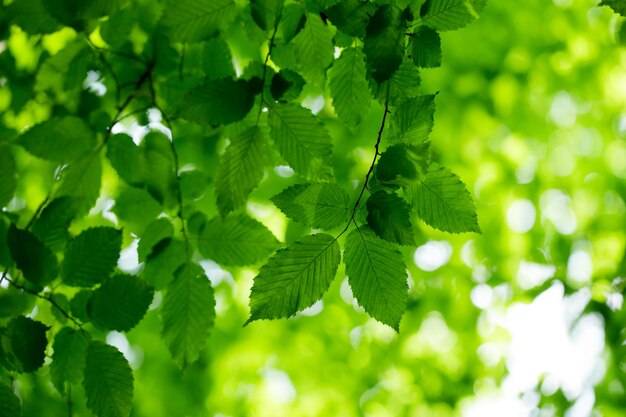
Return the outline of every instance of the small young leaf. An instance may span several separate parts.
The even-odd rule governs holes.
[[[165,10],[161,21],[162,25],[166,27],[171,39],[176,42],[193,42],[203,40],[215,34],[220,28],[227,27],[235,16],[236,8],[234,1],[230,0],[180,0],[175,2],[171,2]]]
[[[95,136],[89,127],[82,119],[72,116],[67,116],[60,118],[54,118],[34,126],[23,134],[20,138],[18,143],[26,149],[31,154],[44,159],[56,162],[67,162],[75,160],[95,147],[96,141]]]
[[[371,98],[368,85],[366,78],[366,69],[364,57],[361,51],[355,48],[350,48],[343,51],[340,56],[335,62],[329,72],[330,81],[329,85],[333,99],[333,105],[339,117],[350,126],[354,127],[359,125],[368,114],[371,102]]]
[[[23,316],[19,316],[12,319],[7,326],[7,332],[10,342],[10,356],[9,360],[13,359],[13,367],[18,372],[28,373],[33,372],[43,365],[47,343],[46,332],[49,328],[42,323]]]
[[[420,218],[434,228],[451,233],[474,232],[480,233],[475,207],[469,192],[464,184],[457,175],[451,172],[447,168],[432,164],[428,170],[425,179],[410,187],[407,191],[412,202]]]
[[[142,235],[138,245],[138,260],[144,263],[152,252],[155,246],[160,242],[165,239],[173,237],[174,233],[174,229],[170,221],[165,218],[160,218],[152,221],[146,228]]]
[[[231,142],[220,159],[217,169],[215,184],[215,191],[220,215],[225,216],[230,212],[238,209],[244,206],[250,193],[259,183],[263,176],[265,161],[265,142],[261,128],[257,126],[247,129],[237,136],[232,138]]]
[[[423,23],[437,30],[442,31],[455,30],[464,27],[479,17],[488,0],[426,0],[420,11]]]
[[[276,143],[281,154],[294,170],[308,177],[320,177],[328,174],[332,152],[332,139],[320,121],[308,110],[294,104],[276,104],[269,109],[269,123],[273,139]]]
[[[120,274],[111,277],[104,281],[100,287],[94,291],[91,301],[91,319],[96,326],[109,330],[128,331],[137,325],[146,313],[154,295],[154,289],[148,285],[142,280],[134,276]]]
[[[380,7],[370,19],[366,29],[366,36],[363,42],[363,50],[367,58],[367,62],[371,68],[373,78],[380,84],[384,81],[388,80],[399,67],[402,62],[402,58],[404,54],[404,45],[405,29],[403,26],[402,12],[399,8],[392,4],[388,4]]]
[[[11,387],[0,381],[0,416],[5,417],[20,417],[22,414],[21,405],[20,401],[16,395]]]
[[[254,281],[250,297],[251,313],[247,323],[261,319],[269,319],[286,318],[312,305],[322,297],[329,287],[335,277],[341,258],[340,248],[335,238],[327,234],[308,235],[288,247],[276,252],[260,270]]]
[[[215,218],[207,222],[198,241],[198,249],[203,256],[224,265],[243,266],[254,264],[264,259],[277,248],[278,242],[272,233],[261,223],[243,214],[234,214],[223,219]]]
[[[313,227],[328,229],[344,224],[350,219],[352,209],[349,196],[345,190],[336,183],[318,183],[314,184],[295,184],[270,199],[281,211],[294,220],[301,222]]]
[[[65,391],[65,382],[73,383],[78,383],[82,381],[87,349],[89,342],[87,333],[75,330],[68,327],[63,327],[57,334],[54,341],[53,348],[52,362],[50,366],[50,371],[52,382],[59,392],[63,394]]]
[[[402,245],[415,245],[413,227],[410,221],[410,211],[406,202],[401,198],[395,194],[388,193],[384,191],[377,191],[368,198],[367,203],[367,208],[368,212],[367,219],[368,224],[373,231],[381,238],[390,242]]]
[[[122,241],[122,231],[109,227],[97,227],[85,230],[69,242],[66,249],[62,268],[63,280],[66,285],[85,287],[90,287],[101,282],[108,277],[115,267],[120,253]]]
[[[54,280],[58,274],[58,267],[56,258],[49,248],[44,245],[35,235],[28,231],[19,229],[12,223],[9,228],[7,241],[11,255],[16,265],[22,272],[25,279],[32,283],[39,289],[43,289],[44,286]]]
[[[17,171],[14,158],[9,147],[7,146],[0,146],[0,170],[0,208],[5,207],[12,200],[17,184]]]
[[[381,156],[377,165],[376,172],[376,177],[381,183],[389,185],[395,185],[408,186],[416,183],[419,179],[424,177],[430,161],[428,151],[428,143],[417,145],[412,145],[401,143],[389,147]]]
[[[91,341],[87,349],[83,384],[85,391],[87,407],[98,417],[128,417],[131,411],[134,387],[132,371],[127,361],[118,349],[99,341]]]
[[[176,363],[183,368],[197,360],[201,351],[206,346],[206,342],[214,323],[215,315],[215,301],[213,289],[207,277],[199,266],[192,264],[185,264],[177,271],[174,280],[168,287],[163,304],[163,336]]]
[[[226,125],[243,119],[251,109],[254,102],[255,91],[252,81],[224,78],[216,80],[210,80],[190,90],[181,104],[179,111],[180,116],[189,121],[206,125]]]
[[[322,21],[318,14],[307,13],[305,26],[293,40],[297,60],[299,65],[300,71],[305,78],[313,82],[319,82],[324,79],[325,69],[333,62],[333,54],[334,48],[332,40],[332,35],[327,27]]]
[[[354,230],[346,238],[344,258],[350,286],[358,302],[370,316],[398,331],[400,322],[406,306],[408,287],[406,270],[402,255],[392,244],[381,239],[368,229],[362,227]]]
[[[424,95],[401,103],[396,109],[391,120],[391,139],[392,143],[400,143],[419,144],[426,143],[432,130],[434,121],[433,116],[435,107],[434,102],[435,95]]]
[[[412,40],[412,60],[417,67],[426,68],[430,68],[439,67],[441,64],[441,42],[440,37],[437,31],[427,26],[420,26],[414,33]]]

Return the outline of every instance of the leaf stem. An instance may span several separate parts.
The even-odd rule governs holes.
[[[274,42],[278,27],[278,23],[280,20],[280,16],[278,16],[275,24],[273,32],[269,41],[268,51],[265,57],[263,66],[262,79],[262,86],[260,96],[260,105],[259,110],[257,115],[256,124],[258,126],[260,118],[263,108],[263,103],[265,103],[264,94],[267,72],[268,63],[271,52],[274,45]]]

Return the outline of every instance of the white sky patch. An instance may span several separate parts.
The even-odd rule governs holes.
[[[493,302],[494,297],[493,290],[489,285],[485,284],[479,284],[472,289],[470,294],[470,298],[472,302],[476,307],[481,309],[485,309],[491,306]]]
[[[525,233],[531,230],[535,223],[536,217],[536,211],[532,202],[527,199],[517,199],[508,208],[506,214],[506,220],[509,227],[514,231],[520,233]]]
[[[230,272],[220,267],[220,265],[213,261],[209,260],[203,260],[199,262],[199,263],[202,268],[214,287],[215,287],[222,283],[222,282],[226,282],[233,290],[236,290],[236,285],[233,277]]]
[[[148,118],[149,122],[148,126],[150,129],[158,131],[162,133],[167,136],[170,141],[172,141],[172,133],[170,129],[164,124],[161,112],[158,109],[152,108],[148,110]]]
[[[115,347],[122,353],[129,363],[132,369],[138,369],[143,362],[143,351],[137,347],[131,346],[128,340],[124,334],[116,331],[112,331],[107,334],[106,339],[106,343],[110,345]]]
[[[569,235],[575,232],[577,227],[577,219],[574,211],[571,205],[571,198],[561,191],[556,189],[549,189],[542,194],[540,198],[540,205],[542,212],[542,218],[547,219],[551,222],[560,234]]]
[[[324,304],[322,300],[319,300],[311,306],[305,309],[298,313],[297,312],[298,315],[307,316],[315,316],[322,312],[324,308]]]
[[[531,262],[529,262],[522,260],[519,265],[516,277],[516,280],[521,289],[527,290],[531,289],[542,284],[547,280],[553,277],[556,271],[556,267],[552,265],[548,265]]]
[[[296,396],[296,391],[288,375],[282,371],[274,369],[265,369],[262,374],[266,392],[268,398],[272,400],[272,402],[280,404],[285,404],[293,402]]]
[[[417,248],[414,253],[414,262],[419,268],[425,271],[433,271],[443,266],[449,262],[452,254],[452,247],[447,241],[430,241],[425,244]]]
[[[274,172],[279,176],[284,178],[288,178],[293,176],[294,175],[294,171],[290,166],[284,165],[279,165],[281,166],[277,166],[274,168]]]
[[[301,104],[304,107],[310,109],[313,114],[316,115],[324,108],[325,103],[324,96],[319,95],[317,96],[309,96],[305,97]]]
[[[554,96],[549,113],[549,117],[557,126],[564,127],[572,127],[576,123],[577,113],[576,105],[570,94],[564,91],[560,91]]]
[[[576,249],[570,255],[567,264],[567,279],[572,282],[578,285],[582,285],[590,282],[593,272],[592,260],[590,255],[586,250]]]
[[[98,71],[89,70],[83,83],[83,88],[90,92],[95,94],[100,97],[104,96],[107,90],[106,86],[101,82],[101,75]]]
[[[141,264],[138,259],[138,239],[134,239],[130,245],[122,250],[119,257],[118,262],[118,266],[122,271],[130,274],[134,274],[138,272],[141,268]]]

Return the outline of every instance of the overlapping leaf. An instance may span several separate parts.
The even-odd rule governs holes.
[[[400,322],[406,306],[408,289],[406,269],[401,254],[392,244],[377,237],[371,230],[361,227],[354,230],[346,237],[344,260],[352,291],[358,302],[370,316],[398,331]]]
[[[65,196],[74,197],[79,205],[77,210],[79,214],[85,214],[94,205],[100,194],[100,190],[102,178],[102,163],[99,154],[96,154],[80,160],[70,165],[63,174],[63,179],[57,193],[58,197]]]
[[[7,385],[3,382],[0,382],[0,416],[7,417],[20,417],[22,414],[21,409],[21,405],[20,401],[13,391],[11,387]]]
[[[157,244],[165,239],[173,237],[174,229],[170,221],[165,218],[158,218],[160,219],[153,220],[146,228],[142,235],[137,247],[138,255],[138,261],[143,262],[151,255],[154,248]]]
[[[425,176],[430,161],[428,149],[428,143],[419,144],[417,145],[401,143],[389,147],[381,156],[376,168],[376,178],[383,184],[391,185],[410,186]]]
[[[452,233],[473,232],[481,233],[478,222],[474,203],[465,185],[458,176],[444,167],[432,164],[427,173],[426,178],[408,189],[409,196],[419,216],[429,225],[440,230]]]
[[[402,245],[414,245],[415,241],[413,229],[410,219],[410,210],[407,204],[402,198],[395,194],[382,191],[377,191],[368,198],[367,203],[367,208],[368,212],[367,219],[368,224],[373,231],[380,237],[385,240]]]
[[[428,68],[439,67],[441,64],[441,42],[439,34],[433,29],[427,26],[420,26],[414,33],[412,40],[412,59],[416,66],[424,68]]]
[[[183,368],[197,360],[201,351],[205,346],[215,318],[215,300],[212,286],[200,267],[193,264],[185,264],[177,271],[174,281],[168,286],[163,305],[163,336],[176,363]]]
[[[380,7],[370,19],[366,29],[366,36],[363,42],[363,50],[367,58],[367,61],[371,68],[373,78],[379,83],[388,80],[399,67],[402,62],[402,58],[404,54],[404,45],[405,29],[402,22],[402,12],[398,7],[392,4],[387,4]]]
[[[82,119],[72,116],[64,116],[66,117],[54,118],[34,126],[23,134],[20,138],[18,143],[30,153],[38,157],[55,162],[66,162],[75,160],[86,153],[94,147],[96,143],[95,136],[89,127]]]
[[[179,0],[181,1],[171,2],[164,12],[161,22],[169,34],[172,40],[180,42],[190,42],[199,41],[207,38],[216,33],[220,28],[228,26],[234,17],[236,10],[236,6],[233,0]]]
[[[265,158],[265,142],[261,127],[255,126],[246,130],[232,139],[221,158],[217,168],[215,190],[218,208],[223,216],[244,206],[251,191],[256,187],[263,177]]]
[[[368,85],[366,78],[366,69],[364,57],[361,51],[355,48],[350,48],[343,51],[340,56],[335,62],[329,72],[330,81],[329,85],[333,101],[333,105],[340,118],[350,126],[357,126],[368,114],[371,102],[371,98]]]
[[[292,41],[295,48],[295,52],[302,75],[307,79],[313,82],[320,82],[324,77],[325,69],[332,64],[334,48],[332,40],[332,35],[328,28],[322,21],[319,15],[308,13],[306,16],[306,22],[303,28],[296,37]]]
[[[91,341],[87,349],[83,383],[88,407],[97,417],[128,417],[131,411],[134,387],[132,371],[127,361],[121,352],[114,347],[99,341]]]
[[[41,289],[58,275],[58,269],[57,260],[52,251],[41,242],[35,235],[28,231],[19,229],[12,224],[9,228],[7,241],[11,255],[17,267],[22,271],[24,278],[33,284],[39,289]]]
[[[344,224],[350,219],[352,209],[347,192],[336,183],[295,184],[272,197],[272,202],[284,213],[293,220],[301,222],[313,227],[328,229]]]
[[[0,167],[3,167],[0,170],[0,208],[4,207],[12,200],[17,184],[17,172],[14,158],[8,146],[0,146]]]
[[[24,316],[16,316],[8,324],[6,330],[6,335],[10,342],[10,352],[0,352],[4,355],[3,361],[8,361],[11,365],[10,369],[20,372],[29,373],[35,371],[43,365],[45,356],[45,351],[47,344],[46,332],[49,328],[40,322]]]
[[[336,274],[341,258],[340,249],[336,239],[327,234],[318,234],[305,237],[286,248],[279,250],[260,270],[254,281],[250,297],[251,313],[247,323],[261,319],[273,319],[290,317],[297,312],[309,307],[319,300],[328,289]]]
[[[54,200],[47,205],[33,224],[32,229],[34,235],[44,244],[54,250],[61,249],[69,237],[68,229],[71,222],[77,214],[77,201],[71,197],[61,197]]]
[[[108,330],[128,331],[137,325],[146,313],[154,295],[154,290],[142,280],[134,276],[126,275],[114,275],[103,282],[101,286],[94,291],[91,301],[91,315],[92,320],[95,325]]]
[[[96,227],[84,231],[69,242],[66,249],[62,269],[64,283],[68,285],[86,287],[90,287],[101,282],[108,277],[116,265],[120,252],[122,240],[122,232],[110,227]]]
[[[68,327],[63,327],[57,334],[54,339],[52,361],[50,368],[51,378],[54,385],[60,393],[65,393],[65,383],[68,382],[73,384],[81,382],[85,365],[87,350],[89,343],[88,334]]]
[[[261,223],[241,213],[229,216],[224,219],[214,218],[206,223],[198,240],[198,249],[203,256],[224,265],[242,266],[254,264],[262,260],[276,249],[278,242],[272,233]]]
[[[433,116],[435,107],[434,102],[435,95],[424,95],[406,101],[400,104],[395,111],[392,117],[391,130],[390,138],[392,143],[402,142],[412,144],[418,144],[425,143],[428,139],[433,127],[434,120]]]
[[[488,0],[427,0],[423,5],[420,12],[423,22],[429,26],[440,31],[455,30],[464,27],[479,17],[479,15],[483,10]]]

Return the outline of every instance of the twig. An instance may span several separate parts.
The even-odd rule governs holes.
[[[275,37],[277,32],[278,24],[279,19],[280,21],[280,17],[281,16],[277,17],[273,32],[269,41],[268,51],[265,57],[263,66],[262,79],[262,86],[260,96],[260,102],[261,104],[257,115],[256,124],[258,126],[260,118],[263,108],[263,104],[265,103],[264,94],[268,63],[274,43]]]

